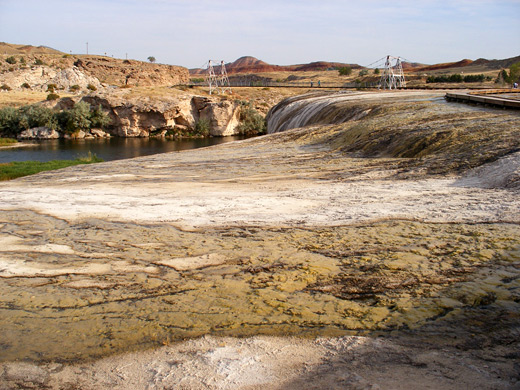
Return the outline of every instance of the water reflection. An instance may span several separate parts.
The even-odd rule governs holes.
[[[24,161],[33,160],[41,162],[62,159],[73,159],[85,156],[90,152],[106,161],[124,159],[148,155],[205,147],[247,138],[243,136],[230,136],[228,137],[217,137],[198,139],[174,140],[151,138],[121,138],[99,139],[65,140],[26,141],[30,146],[16,148],[0,149],[0,163],[15,161]]]

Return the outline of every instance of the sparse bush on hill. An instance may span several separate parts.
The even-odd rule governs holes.
[[[150,56],[147,58],[149,62],[154,63],[156,62],[156,58],[154,56]]]
[[[92,91],[96,91],[98,89],[92,84],[88,84],[87,86],[87,90],[88,89]]]
[[[57,85],[52,83],[47,85],[47,92],[51,92],[52,93],[57,89]]]
[[[14,65],[17,62],[15,57],[13,56],[9,56],[11,57],[7,57],[5,60],[7,63],[12,64]]]
[[[47,95],[46,100],[50,101],[52,100],[56,100],[60,98],[61,97],[57,94],[52,92]]]
[[[6,84],[2,84],[4,85],[0,86],[0,90],[7,91],[11,91],[11,87],[10,87]]]
[[[360,71],[359,76],[364,76],[368,75],[368,70],[366,69],[364,69]]]
[[[345,67],[342,67],[338,69],[339,73],[339,75],[344,76],[348,76],[352,74],[352,68],[349,66]]]
[[[380,72],[379,68],[375,68],[373,73],[377,75],[381,73]]]
[[[77,85],[74,85],[70,86],[69,91],[74,92],[76,92],[80,90],[80,86],[76,84]]]
[[[44,62],[40,59],[36,59],[34,62],[35,65],[44,65]]]
[[[31,88],[29,84],[26,82],[25,82],[20,86],[25,89],[29,89]]]

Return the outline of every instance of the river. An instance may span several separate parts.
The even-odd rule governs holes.
[[[10,148],[0,148],[0,163],[19,161],[44,161],[72,159],[87,156],[89,152],[106,161],[125,159],[142,156],[205,147],[247,138],[243,136],[229,136],[227,137],[220,137],[174,140],[159,138],[121,138],[115,137],[107,139],[93,139],[67,140],[63,139],[39,141],[25,141],[29,146]]]

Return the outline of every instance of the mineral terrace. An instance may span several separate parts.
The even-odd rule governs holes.
[[[359,93],[299,97],[276,106],[270,113],[270,135],[210,148],[63,169],[3,183],[0,187],[0,352],[0,388],[111,389],[289,389],[328,388],[373,389],[461,388],[506,389],[519,387],[520,293],[520,116],[513,112],[446,103],[440,93],[404,92],[395,94]],[[311,111],[325,98],[333,109],[316,117]],[[291,123],[295,126],[273,130],[276,123]]]

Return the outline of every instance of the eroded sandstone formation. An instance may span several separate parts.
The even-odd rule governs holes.
[[[220,99],[211,97],[195,96],[187,94],[174,97],[163,97],[157,99],[138,97],[134,98],[124,97],[114,94],[101,93],[80,97],[65,98],[55,103],[48,103],[58,109],[70,109],[78,102],[83,101],[94,107],[100,106],[109,115],[111,122],[108,132],[112,135],[123,137],[145,137],[158,134],[164,135],[168,130],[185,132],[194,130],[198,121],[202,119],[207,120],[209,125],[209,136],[226,136],[238,134],[240,104],[234,101]]]

